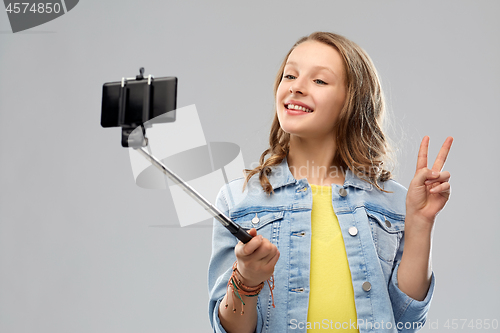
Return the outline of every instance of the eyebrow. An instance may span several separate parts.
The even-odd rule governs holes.
[[[323,66],[322,66],[316,65],[318,66],[314,66],[313,69],[327,70],[328,71],[335,75],[338,78],[340,78],[338,74],[337,74],[331,69],[327,67]],[[296,65],[298,64],[292,61],[290,61],[285,63],[285,67],[287,65]]]

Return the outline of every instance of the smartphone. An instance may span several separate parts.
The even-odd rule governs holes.
[[[126,80],[123,91],[121,91],[122,82],[114,82],[104,83],[102,96],[101,127],[138,127],[146,121],[151,124],[158,123],[166,123],[175,121],[175,115],[177,91],[177,77],[153,78],[149,87],[147,78],[140,80]],[[124,114],[120,114],[120,99],[125,93],[124,104]],[[147,110],[143,109],[147,106]]]

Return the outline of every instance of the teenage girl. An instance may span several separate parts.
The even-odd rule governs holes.
[[[275,115],[270,134],[270,147],[261,155],[259,167],[247,171],[246,178],[237,179],[224,186],[218,194],[216,205],[237,223],[250,230],[253,239],[244,245],[214,220],[212,256],[208,272],[210,296],[209,313],[214,332],[306,332],[336,330],[351,332],[414,332],[423,327],[434,289],[434,277],[431,266],[431,239],[436,216],[442,210],[450,196],[450,173],[442,170],[453,140],[450,136],[445,141],[432,167],[428,169],[427,158],[429,138],[424,136],[419,149],[415,175],[407,190],[395,181],[386,166],[390,150],[382,125],[384,114],[384,99],[377,73],[369,56],[354,42],[333,33],[317,32],[297,41],[285,57],[275,81]]]

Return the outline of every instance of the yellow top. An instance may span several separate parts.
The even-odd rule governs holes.
[[[332,206],[332,195],[330,186],[311,185],[313,196],[313,203],[311,217],[312,230],[311,241],[310,286],[309,304],[307,320],[307,332],[322,332],[334,330],[342,330],[342,332],[359,332],[355,324],[357,320],[351,276],[343,239],[339,223]]]

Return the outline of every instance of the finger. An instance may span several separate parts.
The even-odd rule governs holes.
[[[449,172],[447,171],[445,171],[440,173],[438,178],[433,179],[429,179],[425,181],[425,185],[429,185],[438,182],[442,183],[443,182],[448,182],[450,178],[451,177]]]
[[[251,228],[248,232],[252,237],[255,237],[257,234],[257,232],[255,228]]]
[[[429,138],[428,136],[424,136],[419,149],[417,160],[417,168],[416,166],[417,171],[423,168],[427,168],[427,159],[429,142]]]
[[[449,193],[451,188],[450,184],[447,182],[445,182],[441,184],[430,189],[430,193],[436,194],[437,193],[443,193],[447,192]]]
[[[248,232],[253,238],[251,239],[258,238],[260,238],[255,236],[257,236],[257,232],[255,228],[251,228]],[[247,247],[245,251],[249,251],[252,250],[253,247]],[[246,245],[240,241],[239,243],[242,243],[242,245]],[[243,254],[248,255],[247,253],[243,252]]]
[[[276,246],[275,245],[268,255],[264,258],[262,260],[266,265],[278,254],[278,250]]]
[[[254,253],[261,245],[263,241],[263,239],[262,235],[257,235],[259,236],[254,237],[248,242],[246,244],[238,245],[239,247],[237,250],[238,253],[243,256],[248,256]]]
[[[248,230],[244,230],[248,232],[248,234],[254,238],[256,235],[257,237],[257,232],[255,228],[252,228]],[[240,241],[237,243],[243,245],[244,243]]]
[[[441,171],[444,165],[451,147],[453,140],[453,136],[452,138],[451,136],[446,139],[441,148],[437,156],[433,166],[431,170],[437,171]]]
[[[255,262],[260,261],[267,257],[271,251],[273,246],[267,239],[262,237],[262,235],[258,235],[247,243],[243,245],[239,248],[235,250],[236,256],[241,260],[247,262]]]
[[[413,184],[419,186],[424,186],[426,181],[429,180],[433,180],[439,177],[439,173],[434,171],[427,168],[422,168],[416,172],[415,176],[412,181]]]
[[[280,256],[280,252],[278,250],[277,252],[273,258],[271,258],[267,264],[268,266],[272,266],[274,269],[274,267],[276,264]]]
[[[268,240],[269,239],[264,238],[262,243],[258,249],[253,253],[253,259],[265,263],[269,260],[269,258],[275,254],[275,251],[277,251],[277,247]]]

